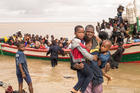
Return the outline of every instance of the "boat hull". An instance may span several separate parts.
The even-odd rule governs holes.
[[[125,49],[126,47],[124,54],[123,52],[123,56],[121,62],[124,63],[140,63],[140,43],[135,43],[137,44],[133,44],[125,46]],[[38,59],[46,60],[50,60],[50,56],[46,56],[47,49],[38,49],[26,48],[24,52],[27,57],[27,58]],[[11,56],[15,56],[16,52],[17,52],[17,48],[15,46],[11,46],[6,44],[1,44],[0,54],[5,55]],[[63,50],[66,51],[64,52],[68,54],[66,55],[67,56],[61,56],[60,54],[58,59],[59,61],[63,61],[67,62],[71,60],[70,59],[69,54],[68,56],[69,51],[71,50],[67,49]],[[114,53],[117,48],[116,46],[114,47],[112,47],[111,53]]]

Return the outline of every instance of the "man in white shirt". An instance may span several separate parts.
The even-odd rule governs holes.
[[[106,27],[106,29],[104,31],[108,33],[108,37],[110,40],[111,35],[112,37],[113,28],[111,27],[110,26],[107,22]]]

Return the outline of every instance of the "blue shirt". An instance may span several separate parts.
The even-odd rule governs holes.
[[[101,61],[101,65],[99,66],[101,69],[104,68],[108,61],[111,55],[109,51],[107,51],[107,54],[100,53],[96,51],[91,53],[93,55],[98,55],[98,56]],[[96,65],[98,65],[97,61],[96,63],[95,61]]]
[[[100,61],[101,59],[101,63],[100,67],[101,69],[104,68],[108,61],[110,57],[111,56],[109,51],[108,50],[107,54],[104,54],[100,53],[99,56]]]
[[[19,64],[23,65],[22,66],[22,68],[25,74],[29,74],[28,68],[27,64],[26,57],[22,51],[18,51],[16,54],[15,58],[16,62],[16,74],[21,74],[20,67],[19,69]]]

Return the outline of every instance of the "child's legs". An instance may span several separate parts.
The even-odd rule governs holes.
[[[28,84],[30,93],[34,93],[33,92],[32,82],[31,82]]]
[[[84,81],[82,85],[80,90],[81,90],[82,93],[84,93],[84,92],[86,89],[89,83],[93,78],[94,74],[93,74],[92,70],[87,63],[84,63],[84,69],[82,73],[85,75]]]
[[[25,80],[28,85],[30,93],[33,93],[32,81],[30,75],[28,74],[26,74],[26,76]]]
[[[19,93],[22,93],[23,83],[23,79],[21,74],[17,74],[17,76],[19,87]]]
[[[23,88],[22,90],[23,86],[23,82],[21,83],[19,83],[19,93],[22,93],[23,91],[22,92]]]
[[[77,81],[77,83],[73,88],[77,91],[81,88],[81,84],[82,86],[84,79],[85,81],[85,77],[86,76],[82,75],[82,71],[81,70],[77,70],[78,83]]]

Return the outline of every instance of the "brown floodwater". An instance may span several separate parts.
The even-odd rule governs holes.
[[[72,88],[77,81],[76,72],[70,69],[70,65],[69,62],[58,62],[58,66],[57,66],[54,68],[51,67],[50,62],[51,61],[39,60],[31,59],[27,59],[28,63],[29,70],[33,83],[34,93],[70,93],[71,88]],[[134,64],[120,64],[120,66],[118,70],[111,70],[108,74],[112,76],[113,78],[113,79],[108,86],[105,78],[104,86],[104,92],[102,93],[140,93],[140,64],[136,63]],[[4,82],[8,83],[13,86],[13,88],[17,90],[18,88],[18,84],[16,76],[15,61],[14,57],[4,56],[0,56],[0,81],[4,81]],[[28,87],[26,83],[24,81],[24,89],[28,91]],[[0,93],[4,93],[4,88],[0,87]]]

